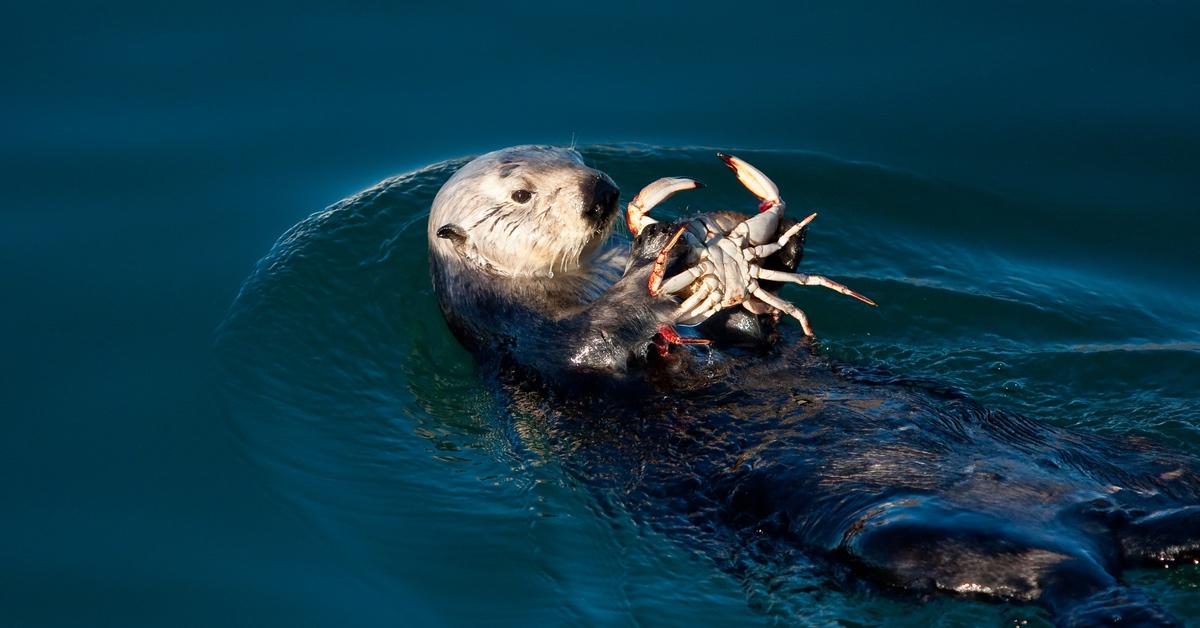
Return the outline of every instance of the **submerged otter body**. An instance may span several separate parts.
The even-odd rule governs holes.
[[[797,554],[843,567],[857,579],[904,591],[941,591],[993,599],[1040,602],[1063,624],[1172,625],[1172,621],[1141,593],[1119,584],[1126,567],[1200,557],[1200,464],[1195,458],[1135,439],[1117,439],[1062,430],[1008,412],[989,410],[952,391],[830,362],[796,337],[776,343],[771,319],[736,312],[706,323],[701,334],[718,340],[712,349],[674,348],[659,358],[652,339],[675,303],[650,297],[645,288],[650,263],[670,226],[643,232],[625,257],[601,247],[615,205],[589,215],[600,199],[582,181],[603,179],[569,150],[523,147],[485,155],[445,183],[430,217],[431,270],[438,297],[451,328],[506,391],[517,415],[528,417],[566,468],[599,491],[608,491],[651,525],[702,533],[706,553],[733,571],[752,564],[772,564]],[[522,188],[504,183],[518,175],[522,184],[557,189],[558,202],[521,209]],[[537,251],[490,235],[511,229],[521,241],[538,240]],[[795,246],[774,263],[793,268],[801,255]],[[577,194],[564,197],[562,181],[576,181]],[[618,396],[593,393],[616,386],[632,393]],[[649,394],[667,387],[673,394]]]

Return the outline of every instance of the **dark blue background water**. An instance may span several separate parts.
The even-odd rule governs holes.
[[[578,494],[487,443],[489,402],[438,321],[427,292],[416,292],[417,326],[437,351],[402,362],[409,383],[449,378],[440,392],[478,410],[456,424],[458,406],[398,409],[395,422],[347,428],[383,433],[397,448],[386,491],[349,526],[326,511],[362,486],[334,482],[312,492],[312,477],[276,472],[238,437],[215,391],[211,337],[244,280],[282,232],[311,213],[390,174],[518,142],[623,142],[803,150],[765,157],[790,198],[824,210],[809,258],[890,305],[873,316],[817,301],[813,320],[837,354],[943,377],[987,400],[1082,429],[1143,431],[1200,452],[1195,410],[1200,333],[1197,183],[1200,172],[1200,10],[1184,3],[1108,3],[1065,6],[931,6],[910,10],[840,3],[825,7],[712,4],[687,7],[484,5],[473,6],[107,5],[10,8],[4,20],[0,160],[4,216],[0,248],[5,409],[0,436],[0,623],[18,625],[394,625],[408,622],[531,621],[669,624],[693,620],[763,622],[779,617],[751,603],[760,597],[664,539],[604,519]],[[994,611],[967,604],[937,604],[920,616],[904,603],[818,595],[793,602],[822,621],[944,617],[952,625]],[[645,174],[610,155],[605,163],[627,193],[654,176],[700,172],[707,151],[650,155]],[[1136,576],[1178,613],[1200,616],[1194,573]],[[425,290],[422,238],[410,234],[405,286]],[[562,514],[562,525],[533,526],[542,511]]]

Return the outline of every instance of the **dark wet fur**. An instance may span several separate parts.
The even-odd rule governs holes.
[[[819,356],[814,345],[789,331],[781,341],[772,319],[731,309],[705,324],[700,333],[718,341],[713,349],[674,347],[667,358],[658,356],[653,339],[658,319],[673,305],[650,298],[645,288],[649,264],[671,227],[657,224],[636,241],[627,273],[597,300],[580,304],[581,288],[487,283],[474,288],[474,298],[446,298],[444,280],[433,274],[449,323],[497,383],[519,419],[575,476],[654,526],[703,540],[699,549],[735,573],[797,555],[828,564],[830,573],[898,592],[951,591],[985,599],[1041,603],[1061,625],[1176,625],[1174,621],[1142,593],[1121,585],[1120,575],[1127,568],[1200,558],[1200,466],[1196,458],[1137,438],[1115,438],[1064,430],[1008,412],[984,408],[953,390],[832,362]],[[802,239],[769,263],[777,269],[793,269],[802,254]],[[551,321],[545,312],[569,312]]]

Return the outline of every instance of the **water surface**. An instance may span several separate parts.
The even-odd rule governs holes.
[[[3,411],[0,415],[0,607],[5,625],[369,625],[579,618],[601,623],[759,622],[784,598],[816,618],[858,617],[865,624],[916,613],[911,603],[841,596],[819,587],[785,596],[750,590],[665,540],[595,508],[547,467],[516,454],[466,356],[444,332],[427,291],[420,221],[442,169],[364,233],[345,259],[366,264],[342,281],[378,280],[342,302],[309,301],[314,316],[334,306],[367,312],[356,342],[330,333],[279,339],[275,350],[347,351],[381,338],[344,427],[329,413],[221,407],[211,337],[245,281],[285,231],[309,215],[386,177],[502,146],[532,142],[787,149],[752,155],[780,181],[797,209],[820,209],[807,264],[859,286],[884,305],[872,311],[819,294],[799,294],[831,353],[942,378],[992,403],[1082,429],[1147,432],[1195,452],[1197,248],[1200,153],[1200,12],[1188,3],[925,3],[918,7],[847,3],[770,5],[695,2],[688,11],[634,4],[469,3],[443,7],[369,3],[126,3],[15,4],[4,13],[0,109],[0,265]],[[614,173],[626,194],[662,173],[699,175],[714,186],[694,207],[747,201],[707,151],[622,146],[588,154]],[[1195,573],[1145,573],[1148,588],[1184,616],[1198,617]],[[968,626],[976,606],[934,601],[923,616]],[[294,358],[321,374],[327,352]]]

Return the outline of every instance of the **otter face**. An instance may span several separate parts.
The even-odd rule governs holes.
[[[488,153],[468,162],[443,185],[432,205],[428,233],[432,253],[439,259],[459,258],[502,276],[541,276],[574,270],[585,264],[607,236],[617,211],[619,190],[607,175],[586,165],[575,150],[543,146],[519,146]]]

